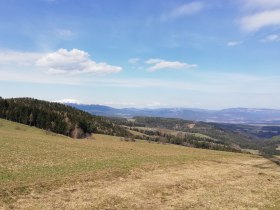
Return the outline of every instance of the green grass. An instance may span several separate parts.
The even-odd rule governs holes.
[[[49,190],[67,184],[83,181],[108,178],[107,179],[128,175],[131,170],[137,168],[164,167],[202,160],[209,161],[214,161],[238,157],[244,159],[248,158],[248,155],[225,152],[189,148],[173,145],[165,145],[153,143],[149,143],[145,141],[129,142],[120,141],[120,138],[116,137],[94,134],[92,139],[78,140],[55,134],[31,127],[0,119],[0,190],[0,203],[12,202],[18,195],[27,194],[32,190],[40,191]]]

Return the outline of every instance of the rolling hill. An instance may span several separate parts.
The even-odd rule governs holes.
[[[0,118],[2,118],[32,126],[33,126],[75,138],[82,138],[86,137],[92,133],[100,133],[104,134],[124,136],[128,135],[126,130],[114,124],[109,120],[99,116],[94,116],[88,113],[69,106],[63,104],[50,102],[29,98],[16,98],[6,99],[0,98]]]
[[[264,126],[239,125],[201,122],[172,118],[143,117],[125,118],[112,118],[92,115],[89,113],[64,104],[43,101],[30,98],[20,98],[4,99],[0,98],[0,117],[9,120],[44,129],[48,132],[53,132],[76,138],[84,138],[89,136],[93,133],[105,134],[109,135],[126,137],[127,140],[141,139],[165,144],[168,143],[191,147],[228,151],[242,152],[251,151],[259,152],[263,154],[275,155],[279,153],[278,146],[280,143],[275,137],[280,136],[280,127],[276,126]],[[99,106],[97,107],[107,112],[111,108]]]
[[[266,158],[254,155],[226,152],[198,149],[172,145],[164,145],[145,141],[127,142],[118,137],[96,134],[87,139],[76,140],[68,137],[32,127],[0,119],[0,209],[93,209],[200,209],[279,209],[280,203],[279,195],[280,191],[280,167]]]

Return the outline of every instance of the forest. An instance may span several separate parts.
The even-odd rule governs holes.
[[[68,136],[74,138],[83,138],[93,133],[106,134],[116,136],[127,136],[128,132],[123,128],[113,123],[108,119],[102,118],[104,117],[94,116],[86,112],[76,109],[72,107],[57,103],[50,102],[29,98],[16,98],[6,99],[0,98],[0,118],[1,118],[28,125],[33,126],[49,131]]]

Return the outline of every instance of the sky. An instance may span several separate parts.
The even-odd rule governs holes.
[[[280,109],[280,0],[143,0],[139,1],[121,0],[0,0],[0,96],[5,98],[18,97],[31,97],[51,101],[69,101],[90,104],[101,104],[116,107],[176,107],[218,109],[237,107]]]

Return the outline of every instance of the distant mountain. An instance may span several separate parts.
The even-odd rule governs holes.
[[[191,120],[209,122],[225,123],[242,124],[265,124],[280,125],[280,110],[266,109],[239,108],[235,108],[219,110],[194,109],[182,108],[167,108],[149,109],[145,108],[141,109],[133,108],[125,108],[119,109],[101,105],[88,105],[82,104],[68,103],[66,104],[76,108],[93,114],[102,116],[119,117],[131,118],[137,116],[163,117],[172,118],[179,118],[187,120]]]

